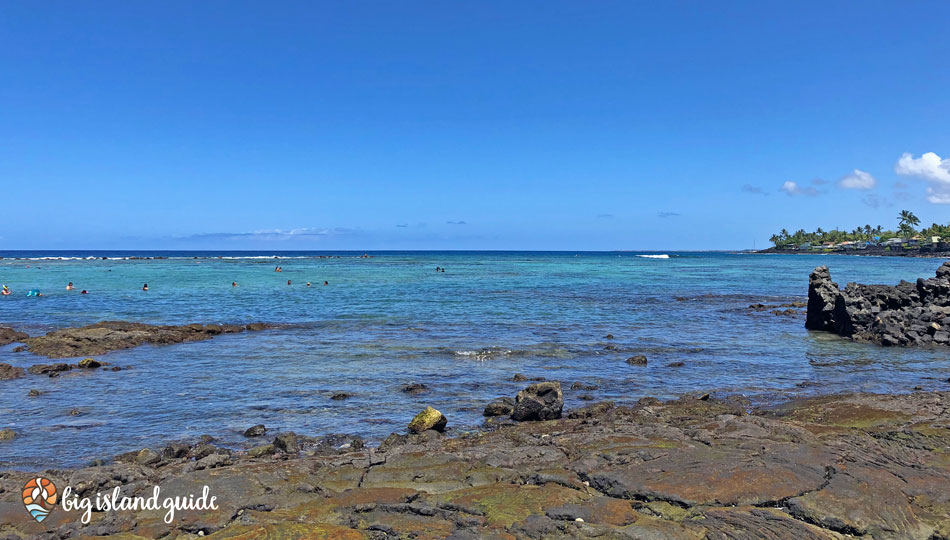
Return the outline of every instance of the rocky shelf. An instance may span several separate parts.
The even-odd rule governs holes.
[[[217,335],[267,329],[271,326],[264,323],[254,323],[246,325],[192,324],[175,326],[171,325],[156,325],[119,321],[105,321],[82,327],[59,329],[37,337],[29,337],[22,333],[10,337],[10,341],[19,341],[25,344],[21,349],[50,358],[63,358],[101,355],[116,350],[131,348],[146,344],[157,345],[166,345],[210,339]]]
[[[49,470],[39,473],[84,498],[120,487],[126,496],[148,496],[155,484],[161,486],[163,496],[200,493],[204,485],[217,500],[218,510],[178,512],[172,524],[163,523],[164,510],[93,513],[89,525],[80,524],[78,512],[68,513],[57,507],[41,525],[29,518],[20,499],[22,487],[36,472],[0,471],[0,538],[58,539],[92,536],[134,540],[145,538],[324,538],[347,539],[434,538],[472,539],[643,538],[684,539],[834,539],[853,538],[924,540],[950,538],[950,391],[902,395],[856,394],[815,398],[757,410],[740,398],[721,400],[700,394],[665,403],[646,397],[630,408],[604,403],[571,412],[567,418],[503,425],[490,432],[454,437],[431,430],[390,436],[378,449],[357,443],[309,446],[304,439],[286,432],[246,453],[219,448],[209,441],[130,453],[110,463],[76,470]]]
[[[843,290],[833,281],[826,265],[817,268],[810,274],[806,322],[807,329],[832,332],[856,341],[875,343],[886,346],[899,346],[950,345],[950,262],[945,262],[938,268],[935,278],[926,279],[920,278],[914,283],[902,281],[897,286],[849,284]]]

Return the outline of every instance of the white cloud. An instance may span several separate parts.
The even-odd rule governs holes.
[[[918,176],[928,180],[950,184],[950,159],[942,159],[936,154],[932,152],[923,153],[920,158],[914,158],[912,154],[908,153],[903,154],[895,166],[895,172],[900,175],[909,176]]]
[[[928,196],[927,198],[929,202],[936,204],[950,204],[950,190],[931,187],[927,189]]]
[[[873,189],[876,184],[875,178],[869,173],[855,168],[852,173],[841,178],[838,183],[841,188],[848,189],[855,189],[866,190]]]
[[[922,154],[920,158],[915,158],[909,153],[904,153],[895,165],[894,169],[897,174],[904,176],[916,176],[931,182],[931,186],[927,190],[929,202],[936,204],[950,204],[950,159],[943,159],[933,151]]]
[[[818,190],[813,187],[807,187],[803,188],[793,181],[787,181],[778,189],[790,196],[801,195],[814,196],[818,194]]]

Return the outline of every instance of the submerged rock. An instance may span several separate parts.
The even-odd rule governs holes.
[[[0,429],[0,441],[8,441],[13,440],[16,436],[16,432],[9,428]]]
[[[447,424],[447,419],[442,413],[428,405],[426,408],[414,417],[408,426],[408,430],[413,433],[421,433],[428,430],[443,431]]]
[[[563,407],[563,396],[559,382],[553,381],[548,381],[531,385],[518,393],[516,397],[516,403],[511,415],[512,419],[517,421],[548,420],[560,418]]]
[[[626,363],[630,365],[647,365],[648,361],[646,356],[642,355],[637,355],[626,359]]]
[[[428,388],[425,384],[419,383],[411,383],[404,385],[401,389],[402,392],[407,393],[411,395],[416,395],[424,392],[428,390]]]
[[[246,429],[243,433],[244,436],[249,438],[254,437],[258,437],[262,436],[266,434],[266,428],[263,424],[259,424]]]

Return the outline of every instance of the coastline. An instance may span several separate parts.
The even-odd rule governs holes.
[[[902,257],[925,258],[950,258],[950,248],[944,248],[933,250],[922,248],[915,249],[891,248],[886,248],[879,246],[870,246],[864,249],[840,249],[824,251],[801,250],[795,249],[782,249],[773,247],[762,250],[755,250],[750,252],[756,254],[782,254],[805,255],[829,255],[827,254],[873,257]]]
[[[377,449],[348,443],[304,449],[285,437],[275,451],[254,457],[204,443],[137,452],[112,463],[76,469],[46,470],[41,474],[81,498],[120,489],[125,496],[148,496],[156,485],[167,494],[200,493],[204,485],[217,500],[217,510],[180,510],[171,523],[164,523],[165,510],[92,512],[87,526],[80,522],[81,512],[56,508],[41,525],[30,520],[18,499],[20,488],[35,472],[0,471],[0,535],[10,538],[60,538],[113,535],[117,538],[396,538],[704,538],[732,537],[736,534],[770,538],[841,539],[845,534],[884,538],[942,538],[950,534],[950,450],[950,426],[947,421],[950,393],[933,391],[899,395],[851,394],[818,397],[755,409],[740,397],[721,399],[698,393],[665,402],[647,397],[628,407],[606,402],[575,410],[558,420],[506,424],[483,432],[448,436],[429,430],[416,435],[393,434]]]

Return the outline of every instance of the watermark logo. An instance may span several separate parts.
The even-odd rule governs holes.
[[[40,523],[47,517],[56,504],[58,495],[56,488],[52,481],[43,477],[36,477],[28,481],[24,486],[22,493],[22,499],[26,509],[35,520]]]

